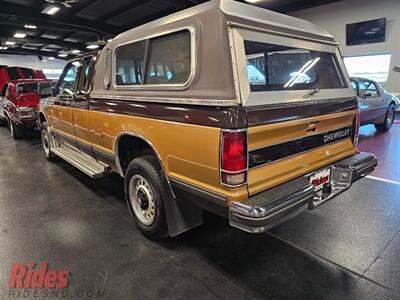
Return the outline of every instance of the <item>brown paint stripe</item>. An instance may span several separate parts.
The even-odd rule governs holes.
[[[95,111],[127,115],[164,120],[167,121],[223,128],[232,129],[243,128],[260,125],[287,121],[353,110],[357,108],[357,98],[353,98],[336,99],[332,99],[317,101],[276,105],[272,105],[242,108],[242,106],[223,107],[171,104],[142,102],[122,100],[91,99],[89,109]]]
[[[95,111],[120,114],[157,119],[175,122],[224,128],[243,128],[247,126],[245,111],[239,106],[225,107],[187,105],[156,103],[129,101],[93,99],[90,102],[89,109]]]

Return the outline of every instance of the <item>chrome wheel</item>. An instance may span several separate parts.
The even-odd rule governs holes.
[[[387,113],[387,123],[390,127],[391,125],[394,121],[395,113],[394,109],[390,108],[389,109]]]
[[[155,195],[152,188],[150,184],[143,176],[139,175],[135,175],[130,179],[129,186],[129,199],[136,217],[143,224],[147,226],[152,225],[155,219],[156,208],[155,201]]]
[[[50,143],[47,131],[46,130],[42,130],[41,133],[42,146],[45,153],[46,157],[50,156]]]

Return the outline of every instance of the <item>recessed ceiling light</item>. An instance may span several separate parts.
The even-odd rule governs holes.
[[[59,52],[58,57],[60,57],[64,58],[68,56],[68,54],[66,53],[60,53]]]
[[[51,56],[52,57],[48,57],[48,60],[54,60],[55,58]]]
[[[0,50],[6,50],[9,48],[5,46],[0,46]]]
[[[53,5],[49,5],[43,9],[42,12],[44,14],[53,15],[57,13],[60,9],[60,7],[58,6]]]
[[[79,54],[81,51],[77,49],[75,49],[70,51],[72,52],[70,53],[75,54]]]
[[[37,29],[37,26],[36,25],[26,24],[25,23],[24,28],[31,29]]]
[[[6,40],[5,45],[15,45],[16,43],[12,41],[7,41]]]
[[[99,45],[95,44],[91,44],[86,47],[86,48],[92,50],[100,48],[99,47]]]
[[[18,33],[18,32],[14,34],[14,38],[25,38],[26,36],[26,34],[24,33]]]

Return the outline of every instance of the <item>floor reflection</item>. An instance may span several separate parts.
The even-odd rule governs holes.
[[[358,147],[360,151],[365,151],[373,153],[378,157],[379,161],[377,169],[371,174],[374,176],[396,181],[400,181],[400,124],[394,124],[390,131],[386,132],[378,132],[373,125],[369,125],[361,127]]]

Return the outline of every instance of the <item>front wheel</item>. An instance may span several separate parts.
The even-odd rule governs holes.
[[[8,124],[7,120],[0,117],[0,127],[4,127],[8,125]]]
[[[138,227],[142,234],[151,239],[161,239],[168,235],[168,228],[164,208],[164,201],[170,196],[170,192],[167,186],[166,180],[156,157],[150,156],[146,156],[134,159],[129,165],[125,177],[125,194],[127,203],[131,213],[135,220]]]
[[[375,128],[379,131],[386,131],[390,130],[394,122],[396,111],[395,112],[395,107],[394,105],[390,105],[386,113],[386,115],[384,123],[380,124],[375,124]]]
[[[21,126],[19,126],[12,121],[10,119],[9,123],[10,129],[10,133],[13,139],[21,139],[24,135],[24,128]]]
[[[58,160],[58,158],[55,154],[51,152],[51,139],[50,134],[48,130],[48,126],[46,122],[44,122],[41,127],[41,138],[42,148],[44,152],[46,159],[53,162]]]

